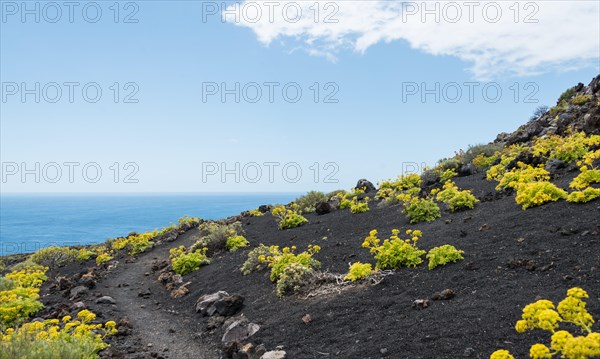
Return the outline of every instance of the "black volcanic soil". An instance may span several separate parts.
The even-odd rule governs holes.
[[[139,256],[130,264],[122,257],[117,268],[102,275],[94,289],[80,299],[103,319],[127,319],[132,325],[130,334],[111,338],[112,347],[102,354],[109,357],[220,358],[221,328],[209,333],[206,329],[206,319],[194,311],[195,302],[200,295],[222,290],[245,296],[243,315],[262,328],[249,340],[256,345],[262,343],[270,350],[282,345],[289,358],[487,358],[496,349],[507,348],[518,358],[528,357],[529,346],[540,340],[548,341],[548,334],[541,332],[516,333],[514,326],[524,306],[540,298],[560,301],[570,287],[581,286],[589,292],[588,308],[597,320],[600,315],[600,200],[579,206],[562,201],[523,211],[515,203],[514,194],[502,195],[494,190],[496,183],[484,180],[482,174],[454,179],[459,187],[472,190],[481,201],[473,210],[451,214],[446,212],[434,223],[410,225],[398,206],[379,208],[372,200],[369,213],[355,214],[343,210],[320,216],[308,214],[309,224],[280,232],[272,215],[242,218],[242,224],[251,246],[233,253],[223,253],[213,258],[213,263],[185,277],[184,282],[191,281],[189,295],[174,300],[157,280],[158,273],[151,270],[154,259],[167,259],[169,247],[192,244],[198,230],[192,229],[173,242],[163,244]],[[427,249],[444,244],[451,244],[465,251],[465,260],[429,271],[425,264],[413,269],[400,269],[376,286],[363,285],[323,297],[304,299],[295,296],[278,299],[266,271],[244,276],[238,271],[249,251],[259,244],[295,245],[302,251],[309,244],[319,244],[323,249],[315,257],[322,262],[322,270],[345,274],[351,261],[374,262],[368,250],[360,247],[369,230],[377,229],[383,238],[394,228],[423,230],[420,248]],[[47,314],[69,300],[53,286],[52,277],[42,288]],[[446,288],[454,290],[457,296],[447,301],[432,301],[428,308],[420,310],[412,308],[414,299],[425,299]],[[51,277],[81,273],[92,263],[69,265],[49,273]],[[565,189],[576,172],[565,172],[553,181]],[[95,298],[107,294],[115,299],[117,305],[95,304]],[[301,318],[309,313],[313,321],[306,325]],[[145,298],[137,295],[148,288],[151,294]]]

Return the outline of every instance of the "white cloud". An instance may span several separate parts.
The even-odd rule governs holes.
[[[453,56],[469,63],[469,69],[477,79],[495,78],[506,75],[521,76],[554,71],[563,71],[598,65],[600,54],[600,3],[596,1],[522,1],[518,3],[518,16],[514,5],[516,1],[478,2],[471,1],[405,2],[390,0],[344,1],[319,1],[319,14],[316,18],[315,1],[261,1],[245,0],[227,8],[222,14],[225,20],[236,25],[252,29],[261,43],[268,45],[277,40],[283,41],[293,49],[302,48],[312,55],[323,56],[335,62],[341,51],[351,50],[362,54],[375,44],[403,40],[413,48],[434,55]],[[326,15],[337,23],[325,22]],[[297,9],[301,9],[301,16],[296,16]],[[426,9],[433,10],[433,14],[427,14]],[[235,11],[238,15],[236,20],[233,15]],[[434,13],[440,17],[437,22]]]

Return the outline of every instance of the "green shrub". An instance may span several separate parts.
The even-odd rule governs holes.
[[[474,165],[479,169],[485,169],[490,168],[493,164],[500,156],[500,152],[496,152],[495,154],[490,156],[486,156],[485,154],[481,154],[476,157],[472,160],[473,165]]]
[[[26,259],[25,260],[12,265],[9,268],[10,271],[20,271],[26,269],[26,268],[38,265],[38,264],[31,261],[30,258],[31,256]]]
[[[145,250],[153,245],[153,239],[160,233],[156,230],[152,232],[148,232],[140,234],[134,233],[126,237],[117,238],[112,241],[111,245],[114,250],[118,251],[124,249],[128,249],[128,253],[131,255],[136,255],[145,251]]]
[[[516,189],[520,184],[543,181],[547,181],[551,178],[549,172],[540,167],[535,167],[519,162],[517,167],[505,173],[501,178],[499,183],[496,188],[497,190],[506,189]]]
[[[410,223],[431,222],[435,221],[437,218],[441,217],[441,211],[438,205],[430,199],[421,198],[407,194],[402,194],[397,196],[397,199],[403,202],[404,208],[403,213],[405,213],[410,221]]]
[[[570,185],[571,188],[576,189],[583,189],[588,187],[592,184],[600,183],[600,170],[596,169],[587,169],[586,167],[582,167],[582,171],[578,176],[574,178]]]
[[[463,257],[464,251],[458,250],[452,245],[444,245],[430,249],[426,257],[429,261],[428,265],[429,271],[440,265],[446,265],[447,263],[454,262],[464,259]]]
[[[572,99],[572,103],[575,105],[582,105],[592,100],[592,96],[590,95],[580,95],[578,96],[577,96]]]
[[[314,272],[312,268],[296,262],[291,262],[285,266],[276,284],[276,292],[277,296],[282,297],[289,293],[292,293],[298,291],[307,284],[308,280],[313,272]]]
[[[245,247],[249,245],[249,243],[246,238],[240,235],[236,235],[238,236],[232,236],[228,238],[226,244],[226,248],[230,251],[236,251],[237,249]]]
[[[309,245],[308,250],[297,254],[293,253],[297,250],[295,246],[289,247],[285,247],[281,249],[277,246],[271,246],[269,249],[271,253],[266,259],[271,269],[271,273],[270,278],[272,282],[277,282],[283,273],[285,267],[292,263],[298,263],[308,268],[316,268],[320,266],[320,262],[313,258],[313,255],[319,252],[320,247],[316,245]]]
[[[65,265],[72,262],[76,261],[79,254],[77,250],[66,247],[51,246],[46,248],[41,249],[31,255],[30,260],[35,263],[39,265],[45,266],[51,268],[57,268]]]
[[[247,260],[245,261],[240,269],[243,275],[247,275],[253,272],[268,268],[268,263],[266,258],[273,255],[268,246],[261,244],[259,246],[249,252]]]
[[[473,209],[475,204],[475,203],[479,202],[475,196],[468,190],[459,190],[457,186],[451,181],[447,181],[443,186],[443,190],[437,193],[437,200],[447,204],[450,211],[453,212],[460,210],[469,209]]]
[[[115,321],[109,321],[104,324],[94,324],[90,322],[96,318],[95,314],[85,310],[80,312],[75,320],[68,316],[61,321],[57,319],[50,319],[28,323],[16,329],[10,328],[1,336],[0,347],[0,359],[11,359],[15,358],[26,359],[40,359],[86,358],[84,359],[99,358],[98,353],[110,345],[103,342],[104,338],[117,333]]]
[[[594,140],[592,138],[588,138],[584,132],[581,132],[566,136],[552,135],[537,139],[532,147],[533,155],[546,156],[550,158],[558,159],[564,162],[569,163],[584,157],[589,151],[590,142]]]
[[[550,108],[549,113],[551,117],[555,117],[558,113],[559,112],[564,111],[568,109],[568,102],[565,100],[561,100],[557,105]]]
[[[80,248],[82,249],[79,249],[76,259],[81,262],[86,261],[90,259],[96,255],[96,252],[89,250],[85,248]]]
[[[199,269],[204,265],[210,264],[210,260],[206,257],[207,248],[199,249],[194,250],[196,251],[187,251],[184,246],[181,246],[177,248],[172,248],[170,251],[170,256],[172,267],[175,272],[180,275],[185,275]]]
[[[220,224],[215,222],[204,222],[199,226],[200,238],[191,246],[190,250],[193,252],[198,249],[207,248],[210,255],[227,249],[227,242],[229,238],[239,235],[242,235],[242,229],[241,224],[237,222],[227,225]]]
[[[113,259],[113,255],[109,254],[107,249],[103,247],[99,248],[98,247],[96,259],[96,264],[99,266]]]
[[[265,214],[257,209],[254,209],[249,211],[248,210],[248,214],[253,217],[259,217],[264,215]]]
[[[350,207],[351,213],[355,214],[359,213],[363,213],[369,211],[368,203],[369,201],[369,197],[365,197],[362,201],[358,201],[357,197],[353,197]]]
[[[518,186],[516,200],[517,204],[521,205],[524,211],[528,208],[541,205],[552,201],[556,201],[560,199],[566,199],[568,195],[564,190],[547,181],[538,182],[523,183]]]
[[[3,279],[5,290],[0,291],[0,331],[8,327],[19,325],[32,315],[42,309],[44,306],[39,300],[39,288],[46,279],[45,273],[49,268],[40,266],[28,266],[24,270],[13,271],[5,275]]]
[[[301,226],[303,224],[308,222],[308,220],[300,214],[299,214],[296,206],[292,207],[292,209],[287,209],[283,206],[278,206],[272,210],[272,215],[278,219],[279,223],[279,228],[282,230],[294,228]]]
[[[356,262],[351,265],[347,274],[344,278],[344,280],[356,281],[365,278],[369,276],[373,273],[372,266],[369,262],[364,264],[360,262]]]
[[[0,277],[0,292],[6,291],[14,288],[15,286],[15,282],[10,279],[4,277]]]
[[[445,170],[440,173],[440,180],[441,182],[445,182],[457,176],[458,174],[455,169],[448,169],[446,170]]]
[[[569,101],[576,93],[576,87],[574,86],[564,91],[560,96],[557,102],[558,103],[562,102],[563,101]]]
[[[462,155],[458,153],[455,157],[451,158],[446,158],[439,160],[437,165],[436,168],[441,171],[449,170],[450,169],[457,170],[463,165],[462,161],[458,158]]]
[[[600,197],[600,189],[589,187],[581,191],[576,191],[569,194],[567,198],[567,202],[578,203],[586,203],[596,199]]]
[[[295,202],[298,206],[298,211],[301,213],[309,213],[314,212],[318,203],[323,202],[328,202],[328,197],[324,193],[316,191],[311,191],[306,194],[296,199]]]
[[[417,242],[422,235],[421,231],[417,230],[407,230],[406,234],[412,238],[402,240],[399,236],[400,230],[394,229],[391,236],[381,244],[381,240],[377,237],[378,231],[373,229],[365,239],[362,245],[363,248],[369,248],[376,261],[376,268],[381,269],[397,269],[403,267],[415,267],[423,262],[422,257],[426,252],[417,248]]]
[[[461,155],[460,159],[463,164],[473,163],[477,166],[474,162],[475,158],[482,157],[494,157],[498,152],[502,150],[502,146],[498,144],[494,143],[484,144],[471,145],[465,153]]]

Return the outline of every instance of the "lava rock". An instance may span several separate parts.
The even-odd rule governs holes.
[[[364,189],[365,193],[373,192],[376,191],[376,187],[369,181],[365,179],[359,179],[355,188],[356,189]]]
[[[148,298],[152,294],[149,288],[147,288],[140,290],[138,293],[138,297]]]
[[[236,320],[226,328],[225,332],[222,338],[222,343],[229,343],[240,342],[250,337],[260,330],[260,325],[253,323],[248,323],[244,320]]]
[[[224,291],[220,291],[215,293],[203,295],[197,300],[195,309],[197,313],[200,313],[205,316],[210,316],[214,313],[214,309],[213,305],[216,301],[228,296],[230,295]],[[213,308],[211,315],[208,311],[211,307]]]
[[[413,302],[412,306],[414,309],[418,309],[420,310],[429,307],[430,303],[431,302],[427,299],[418,299]]]
[[[116,302],[112,297],[108,296],[103,296],[99,298],[96,301],[97,304],[116,304]]]
[[[271,351],[267,352],[261,356],[261,359],[285,359],[286,357],[286,352],[281,350],[276,350],[278,351]]]
[[[425,170],[421,176],[421,188],[427,188],[434,185],[439,182],[440,182],[440,175],[439,171],[433,170]]]
[[[95,288],[96,284],[96,281],[90,276],[81,276],[83,277],[79,280],[79,284],[80,284],[90,289],[91,289]]]
[[[70,299],[73,300],[87,293],[88,293],[89,289],[87,287],[83,286],[77,286],[73,288],[72,288],[70,292]]]
[[[547,171],[553,174],[554,173],[561,169],[566,168],[567,164],[564,162],[558,159],[549,159],[545,167],[546,171]]]
[[[234,315],[242,309],[244,300],[242,296],[235,294],[237,295],[226,296],[216,301],[213,305],[215,309],[218,314],[225,317]]]
[[[458,172],[458,176],[462,177],[466,176],[469,176],[475,174],[477,171],[477,169],[475,165],[471,163],[469,163],[460,167],[460,168]]]
[[[262,213],[266,213],[270,211],[272,207],[271,205],[262,205],[258,207],[258,210]]]
[[[315,211],[317,215],[322,215],[330,213],[333,209],[333,206],[328,202],[321,202],[317,204],[315,208]]]
[[[446,289],[442,291],[438,293],[439,292],[434,293],[432,297],[433,300],[447,300],[451,299],[456,296],[455,292],[451,289]]]

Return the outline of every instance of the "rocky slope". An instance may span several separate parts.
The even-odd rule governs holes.
[[[244,214],[222,221],[228,223],[239,221],[251,246],[232,252],[222,252],[213,256],[211,264],[182,277],[173,276],[168,261],[169,250],[180,245],[191,246],[200,235],[196,227],[171,231],[147,251],[133,258],[122,253],[100,268],[92,260],[51,270],[48,281],[42,286],[42,300],[47,307],[38,315],[44,317],[70,314],[88,307],[102,320],[118,321],[119,334],[109,339],[111,347],[100,354],[107,358],[351,358],[487,358],[496,349],[507,348],[518,358],[528,357],[529,346],[546,338],[542,331],[519,335],[513,328],[524,306],[540,298],[561,300],[569,288],[579,286],[589,291],[588,309],[597,319],[600,315],[600,200],[578,205],[561,201],[523,211],[515,202],[513,193],[495,191],[496,183],[485,180],[485,173],[472,170],[453,180],[462,189],[469,189],[480,201],[473,210],[453,213],[444,210],[441,218],[431,223],[410,224],[399,204],[385,205],[375,200],[367,213],[353,214],[346,210],[333,210],[328,206],[306,216],[309,222],[297,228],[281,231],[272,215],[255,217]],[[344,274],[351,262],[373,263],[373,256],[361,244],[371,229],[376,229],[386,237],[393,228],[421,230],[424,234],[419,246],[426,249],[449,243],[465,251],[463,261],[431,270],[424,266],[400,269],[379,278],[378,283],[338,284],[330,274]],[[260,244],[298,247],[301,251],[311,244],[322,247],[314,257],[321,262],[322,282],[309,293],[277,298],[267,270],[244,276],[239,271],[250,250]],[[571,104],[552,115],[546,112],[510,134],[499,135],[496,144],[528,143],[533,137],[551,133],[564,134],[570,129],[600,134],[600,75],[588,86],[578,85],[572,96],[587,94],[593,99],[582,105]],[[564,189],[579,172],[575,165],[552,170],[552,182]]]

